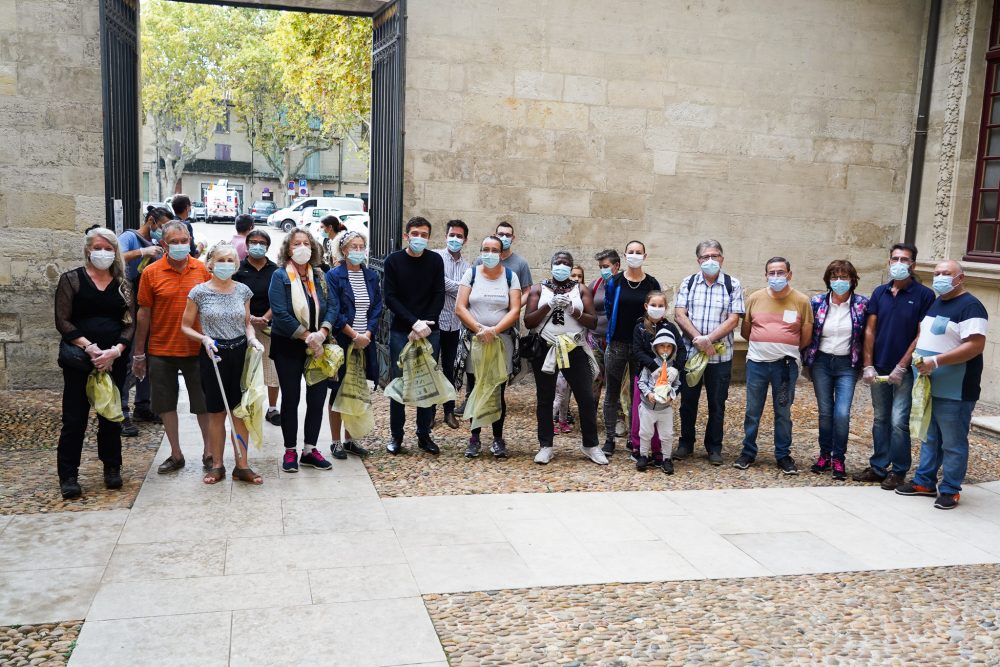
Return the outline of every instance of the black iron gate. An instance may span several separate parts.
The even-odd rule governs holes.
[[[104,156],[106,212],[106,227],[115,230],[116,208],[120,211],[124,229],[138,228],[140,215],[139,106],[138,0],[100,0]]]
[[[382,275],[384,258],[400,247],[402,234],[403,190],[404,106],[405,79],[404,75],[405,21],[405,0],[398,0],[373,17],[372,110],[370,170],[371,195],[369,200],[370,226],[370,266]],[[387,379],[389,354],[388,331],[391,316],[386,311],[377,333],[376,341],[383,381]]]

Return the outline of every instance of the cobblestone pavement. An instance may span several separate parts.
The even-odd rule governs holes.
[[[436,458],[417,450],[414,433],[414,411],[409,408],[404,455],[395,458],[384,450],[388,429],[388,400],[380,393],[375,397],[376,435],[367,440],[373,454],[365,463],[381,497],[525,492],[618,491],[749,488],[856,484],[835,481],[828,475],[813,475],[808,469],[818,455],[816,403],[811,384],[800,381],[793,406],[793,454],[801,473],[797,476],[782,475],[773,464],[773,414],[765,409],[758,439],[759,452],[756,464],[745,472],[731,467],[742,447],[745,390],[742,384],[731,387],[725,425],[723,467],[711,467],[700,444],[694,457],[675,464],[676,473],[669,477],[656,468],[638,473],[624,449],[624,439],[617,438],[618,450],[608,467],[594,465],[582,458],[578,429],[555,438],[556,458],[547,467],[533,464],[537,446],[534,384],[519,383],[507,392],[509,410],[504,432],[511,458],[497,461],[487,451],[489,429],[484,429],[484,452],[474,461],[462,457],[470,433],[466,421],[455,431],[438,422],[432,434],[442,451]],[[847,462],[848,475],[866,467],[871,453],[871,404],[868,389],[859,385],[854,402]],[[1000,479],[1000,441],[974,432],[971,437],[968,484]],[[914,465],[919,457],[919,442],[913,442]],[[698,423],[703,428],[705,415],[704,397]],[[675,433],[679,433],[679,417],[675,416]]]
[[[61,667],[67,664],[83,623],[82,619],[60,623],[0,627],[0,664],[9,667]]]
[[[559,587],[423,596],[451,665],[691,665],[853,664],[1000,665],[1000,625],[996,603],[1000,565],[984,565],[771,578]]]
[[[131,507],[163,435],[162,426],[150,424],[138,424],[140,436],[123,439],[123,489],[116,491],[105,490],[103,482],[103,466],[97,457],[96,438],[96,418],[92,415],[85,441],[79,480],[85,492],[81,498],[65,502],[60,496],[56,468],[56,452],[61,423],[61,391],[33,390],[29,391],[0,391],[0,456],[5,464],[0,469],[0,514],[23,514],[49,512],[114,509]]]

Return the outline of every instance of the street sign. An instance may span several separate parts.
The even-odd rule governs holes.
[[[305,187],[300,187],[298,192],[300,196],[304,196],[308,195],[308,189]]]
[[[295,188],[295,182],[293,181],[289,181],[288,184],[288,190],[294,192]]]
[[[113,206],[115,233],[120,236],[124,232],[123,224],[124,220],[123,207],[123,199],[114,199]]]
[[[305,188],[307,188],[307,180],[305,179],[300,179],[299,182],[299,187],[300,189]]]

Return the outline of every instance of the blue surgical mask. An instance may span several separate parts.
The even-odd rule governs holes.
[[[768,278],[768,285],[772,291],[777,292],[781,292],[787,287],[788,283],[787,277],[781,276],[783,277],[772,277]]]
[[[464,245],[464,241],[458,238],[452,237],[447,238],[447,246],[450,252],[456,253],[460,251]]]
[[[948,293],[954,289],[953,279],[952,276],[943,275],[933,276],[932,287],[937,296],[941,296]]]
[[[220,280],[226,280],[232,277],[235,272],[236,272],[237,268],[236,264],[227,262],[216,263],[213,268],[213,275]]]
[[[482,252],[480,256],[482,264],[488,268],[493,268],[497,266],[500,262],[500,257],[499,253],[489,252]]]
[[[150,231],[150,236],[153,241],[160,241],[163,235],[162,230],[158,229]]]
[[[511,237],[502,236],[498,238],[500,238],[503,250],[505,251],[509,249],[511,245],[512,241]]]
[[[611,268],[603,268],[600,270],[600,274],[604,281],[608,281],[614,276],[613,272]]]
[[[833,292],[839,296],[843,295],[849,291],[851,286],[850,281],[841,279],[840,279],[830,281],[830,287]]]
[[[365,261],[366,257],[365,252],[361,250],[352,250],[348,252],[347,256],[349,263],[356,265],[360,265]]]
[[[185,259],[190,253],[190,248],[189,244],[186,243],[182,244],[170,244],[169,246],[168,253],[170,258],[179,261]]]
[[[910,267],[904,263],[899,262],[890,264],[889,269],[889,275],[894,280],[905,280],[910,277]]]
[[[428,242],[427,238],[417,237],[410,237],[408,241],[408,245],[411,251],[416,254],[422,253],[427,246]]]
[[[261,258],[265,256],[267,251],[267,246],[261,244],[253,243],[248,246],[248,253],[251,257],[256,258]]]
[[[705,276],[713,277],[716,276],[720,272],[721,266],[717,260],[711,259],[701,263],[701,268]]]
[[[572,268],[563,264],[554,264],[552,267],[552,275],[555,280],[561,282],[567,280],[570,276]]]

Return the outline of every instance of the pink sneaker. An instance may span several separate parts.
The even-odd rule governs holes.
[[[553,427],[553,433],[554,435],[558,435],[561,433],[559,424],[554,422]]]
[[[332,464],[326,460],[318,449],[314,448],[307,453],[303,453],[299,460],[299,464],[310,466],[322,470],[329,470],[332,468]]]
[[[846,480],[846,472],[845,465],[843,460],[833,459],[832,464],[833,471],[832,474],[832,478],[835,480]]]
[[[284,472],[291,473],[298,473],[298,467],[297,454],[295,448],[286,448],[283,458],[282,469]]]
[[[569,433],[572,431],[572,426],[566,421],[561,421],[559,424],[559,428],[562,434]]]

